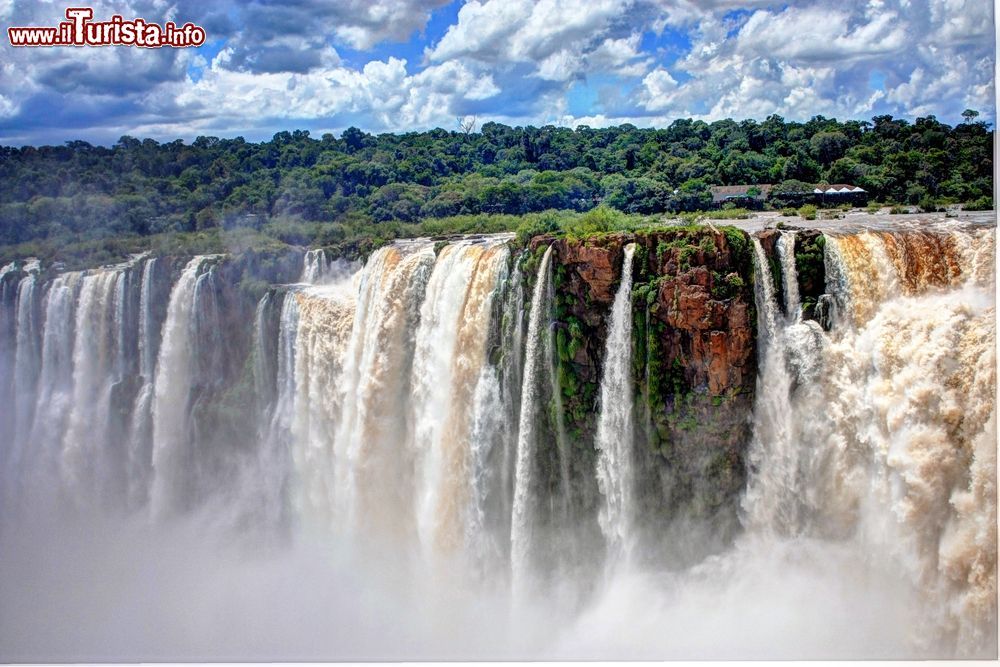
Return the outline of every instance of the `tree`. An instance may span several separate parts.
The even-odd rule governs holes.
[[[967,108],[961,114],[963,118],[965,123],[971,123],[980,115],[978,111],[971,109]]]
[[[473,115],[472,116],[460,117],[457,120],[459,129],[466,135],[468,135],[475,131],[477,120],[477,116]]]

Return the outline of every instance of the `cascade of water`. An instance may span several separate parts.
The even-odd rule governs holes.
[[[139,336],[138,343],[140,362],[140,375],[147,381],[151,383],[155,372],[156,354],[158,347],[158,332],[152,311],[154,298],[153,294],[155,277],[159,259],[154,257],[144,261],[140,289]]]
[[[312,284],[321,283],[327,278],[330,270],[330,264],[323,249],[313,249],[307,251],[303,258],[303,269],[300,277],[299,282]]]
[[[558,379],[556,349],[556,334],[554,328],[549,327],[544,339],[543,354],[545,367],[548,371],[547,378],[553,405],[555,442],[559,468],[559,491],[555,503],[558,508],[557,518],[565,527],[574,521],[572,506],[570,472],[570,451],[565,424],[565,414],[561,387]],[[551,270],[545,277],[545,290],[544,301],[550,305],[554,304],[554,286]],[[551,322],[554,315],[551,311],[543,316]]]
[[[185,501],[186,473],[190,473],[189,453],[193,445],[190,427],[189,401],[195,374],[197,336],[195,327],[196,289],[208,256],[198,256],[189,261],[171,292],[164,326],[155,375],[152,411],[153,423],[151,507],[154,516],[164,516],[177,509]]]
[[[538,385],[539,345],[543,327],[547,326],[550,304],[546,298],[552,250],[550,245],[543,254],[536,276],[529,315],[523,374],[516,457],[511,533],[511,564],[515,585],[524,580],[528,573],[533,537],[533,470],[536,446],[536,422],[540,412],[537,397]]]
[[[633,393],[631,373],[631,330],[632,320],[631,303],[632,267],[635,243],[625,246],[621,280],[612,305],[601,385],[601,400],[597,434],[598,463],[597,472],[599,487],[604,500],[599,519],[601,527],[614,557],[627,561],[633,544],[634,505],[633,436]]]
[[[508,288],[509,249],[504,245],[489,247],[480,263],[466,307],[466,318],[459,336],[460,349],[467,351],[458,359],[458,365],[466,371],[457,376],[466,383],[456,385],[456,400],[468,401],[470,409],[460,414],[468,421],[468,439],[470,443],[469,468],[471,495],[465,523],[466,549],[472,560],[482,568],[500,563],[510,540],[505,521],[497,521],[499,513],[495,503],[502,495],[496,492],[502,480],[495,467],[502,458],[506,446],[508,406],[504,404],[503,370],[489,354],[500,331],[504,289]],[[463,424],[459,418],[451,423],[457,426]]]
[[[40,362],[37,286],[38,277],[34,271],[20,280],[17,290],[15,310],[16,314],[16,344],[13,389],[15,411],[13,440],[6,454],[4,468],[9,476],[6,480],[5,491],[15,495],[22,481],[17,478],[24,450],[29,446],[29,432],[33,421]]]
[[[76,321],[75,310],[82,274],[77,271],[57,276],[52,282],[46,295],[41,367],[37,401],[31,434],[35,455],[32,469],[38,476],[37,482],[55,486],[59,480],[58,464],[62,449],[63,439],[73,401],[73,355],[74,329]]]
[[[508,281],[501,325],[502,350],[500,387],[503,395],[503,440],[499,486],[499,497],[506,538],[504,548],[509,550],[518,436],[517,426],[520,420],[520,404],[522,381],[524,334],[524,289],[520,262],[516,262]]]
[[[983,494],[995,464],[995,299],[991,279],[985,275],[972,247],[992,247],[993,230],[949,232],[827,234],[825,249],[828,302],[834,304],[829,334],[823,334],[814,323],[778,319],[765,258],[758,242],[754,245],[761,366],[750,456],[751,473],[743,505],[750,530],[850,540],[873,561],[903,574],[927,604],[917,612],[912,639],[916,646],[946,646],[962,655],[995,651],[996,591],[996,498]]]
[[[277,358],[278,342],[271,330],[270,323],[273,316],[274,302],[279,299],[269,290],[259,301],[255,310],[252,354],[254,385],[254,393],[258,415],[263,429],[270,423],[277,392]],[[280,337],[280,327],[278,331]]]
[[[758,316],[758,356],[761,361],[757,381],[753,437],[748,453],[750,476],[743,503],[747,524],[757,530],[795,534],[803,530],[808,517],[806,507],[810,502],[802,469],[812,465],[803,442],[803,423],[789,406],[794,386],[818,376],[822,333],[815,321],[802,322],[796,299],[788,301],[789,319],[781,318],[768,259],[758,239],[753,237],[755,299]],[[793,266],[788,272],[787,284],[794,282],[795,270]]]
[[[786,316],[794,322],[801,319],[801,307],[795,255],[796,231],[783,231],[776,243],[776,249],[780,260],[781,270],[781,276]]]
[[[83,277],[80,288],[73,348],[73,400],[62,452],[61,469],[67,485],[81,502],[89,496],[110,502],[117,491],[116,485],[123,480],[118,470],[123,461],[115,454],[111,441],[111,395],[113,383],[120,379],[116,372],[118,328],[115,295],[121,271],[101,271]]]
[[[466,241],[449,245],[442,249],[429,280],[417,331],[413,371],[413,445],[418,454],[418,532],[426,552],[454,551],[482,541],[482,525],[478,518],[479,509],[473,502],[477,494],[473,456],[478,445],[473,439],[475,425],[491,407],[474,400],[483,376],[494,293],[500,268],[506,262],[506,251],[497,245]]]
[[[421,243],[409,248],[391,246],[377,250],[365,266],[360,280],[356,310],[344,364],[343,383],[346,393],[336,440],[336,458],[346,463],[338,473],[335,487],[338,498],[336,505],[344,509],[345,521],[340,524],[350,529],[362,521],[373,536],[404,536],[412,532],[414,519],[411,508],[413,499],[412,455],[399,445],[407,440],[408,397],[414,344],[413,333],[420,314],[419,309],[435,259],[433,243]]]
[[[953,270],[960,262],[951,243],[880,234],[859,239],[868,248],[881,242],[883,253],[860,252],[858,236],[831,237],[831,262],[842,267],[852,318],[836,329],[829,356],[826,398],[831,429],[839,446],[833,453],[830,479],[817,482],[838,491],[824,509],[857,527],[861,542],[905,571],[928,601],[924,627],[915,628],[915,636],[927,641],[951,641],[957,649],[976,651],[985,646],[995,651],[996,636],[983,628],[996,626],[995,600],[996,580],[996,496],[974,506],[962,500],[982,495],[982,471],[995,460],[995,298],[991,287],[983,287],[974,271]],[[890,262],[887,270],[895,273],[873,289],[867,284],[888,256],[898,252],[892,248],[906,247],[906,261]],[[890,288],[900,285],[905,296],[896,296]],[[994,449],[986,452],[980,442],[990,440]],[[984,534],[982,525],[995,526]]]
[[[446,422],[450,419],[452,397],[446,389],[452,385],[459,323],[472,276],[483,250],[481,246],[463,243],[446,245],[440,252],[428,282],[417,333],[413,370],[413,446],[417,452],[420,471],[418,482],[417,513],[418,534],[426,552],[431,553],[445,542],[454,543],[457,539],[458,517],[454,516],[464,501],[447,496],[458,492],[454,479],[442,480],[451,474],[445,461],[448,446],[459,447],[468,443],[443,443]]]
[[[15,370],[17,312],[16,305],[17,285],[20,272],[18,267],[14,262],[0,267],[0,405],[15,406],[14,382]],[[0,475],[2,475],[4,462],[6,457],[2,452],[9,447],[13,438],[14,425],[16,414],[14,410],[1,410],[0,415]]]
[[[128,428],[127,473],[127,492],[128,502],[131,507],[144,506],[148,499],[152,444],[152,407],[157,353],[159,346],[159,331],[154,313],[154,293],[158,262],[157,257],[144,260],[140,286],[137,345],[139,358],[138,370],[141,384],[133,406],[131,422]]]
[[[281,355],[279,373],[282,393],[278,403],[292,408],[293,416],[289,426],[292,437],[292,455],[297,475],[295,505],[300,516],[326,528],[348,519],[348,507],[335,487],[336,480],[349,478],[348,461],[340,457],[345,451],[335,440],[347,390],[342,384],[345,359],[354,322],[355,308],[353,294],[348,285],[336,285],[328,287],[307,289],[287,296],[286,301],[291,301],[281,313]],[[294,397],[290,405],[286,397],[290,392]]]

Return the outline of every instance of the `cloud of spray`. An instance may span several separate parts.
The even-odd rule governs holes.
[[[657,565],[555,572],[527,595],[511,597],[510,564],[502,561],[472,572],[457,555],[428,554],[409,536],[377,543],[380,534],[362,520],[346,537],[333,535],[334,522],[304,501],[291,531],[247,530],[266,525],[263,487],[284,488],[264,475],[270,469],[246,450],[227,476],[212,477],[213,497],[196,511],[150,519],[94,509],[0,514],[0,661],[56,661],[611,658],[923,658],[952,656],[956,645],[926,629],[941,601],[963,607],[952,615],[977,619],[996,608],[978,594],[995,588],[995,402],[984,388],[995,386],[995,360],[980,349],[993,346],[993,290],[893,301],[858,331],[824,351],[839,372],[816,375],[831,389],[828,396],[799,395],[797,426],[822,426],[832,457],[846,434],[889,444],[868,449],[857,444],[849,454],[892,451],[875,473],[903,471],[883,480],[865,465],[817,465],[807,494],[791,493],[789,501],[819,503],[806,514],[813,524],[862,525],[862,540],[849,530],[799,530],[760,519],[732,545],[717,544],[718,526],[690,519],[665,532],[666,555]],[[921,497],[911,493],[895,505],[871,502],[873,483],[890,495],[908,487],[929,488],[917,473],[936,473],[936,466],[916,466],[953,442],[963,442],[975,464],[943,493],[930,494],[938,511],[951,519],[924,540],[912,564],[899,552],[910,546],[887,530],[901,523],[898,509]],[[314,300],[341,291],[349,266],[322,285],[296,291],[302,350],[330,333],[311,328],[328,319]],[[946,437],[894,440],[896,413],[907,407],[906,422],[931,435],[942,405],[950,416],[965,415],[966,432]],[[328,425],[310,412],[332,404],[330,384],[315,385],[301,414],[311,418],[301,444],[315,445]],[[996,636],[960,636],[961,649],[975,657],[996,656]],[[931,562],[947,568],[937,598],[912,574]],[[961,387],[942,400],[938,379],[946,374],[967,378]],[[918,350],[898,349],[893,343],[905,323]],[[548,529],[532,539],[543,545],[563,543],[565,536]],[[846,413],[838,432],[819,416]],[[329,350],[319,345],[311,361],[329,360]],[[59,495],[40,483],[34,489],[42,498]],[[835,499],[861,497],[843,512]],[[868,391],[869,398],[857,399],[850,391]],[[307,478],[299,477],[300,491],[310,489]],[[976,372],[959,373],[955,361]],[[969,396],[983,398],[974,411]],[[928,513],[912,512],[917,523]]]
[[[249,542],[217,532],[212,521],[193,519],[152,526],[146,522],[78,518],[72,521],[45,521],[7,526],[0,547],[0,660],[120,660],[511,659],[844,658],[926,657],[941,654],[933,647],[919,646],[912,635],[917,595],[896,573],[849,546],[809,540],[743,540],[733,549],[682,572],[621,571],[609,574],[579,606],[545,594],[512,605],[501,576],[479,581],[452,562],[430,566],[405,549],[381,548],[360,553],[330,540],[301,536],[289,544]],[[595,582],[560,582],[584,587]]]

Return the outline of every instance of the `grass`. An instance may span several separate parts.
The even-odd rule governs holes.
[[[626,214],[605,205],[583,213],[569,210],[551,210],[523,215],[479,214],[425,219],[415,223],[392,222],[374,223],[361,219],[335,223],[308,223],[290,219],[275,219],[256,227],[212,228],[200,231],[172,232],[144,236],[128,235],[96,239],[69,234],[12,245],[0,246],[0,266],[19,258],[38,257],[45,264],[62,263],[67,270],[74,270],[121,262],[138,253],[149,252],[155,255],[190,256],[200,254],[255,251],[276,252],[296,247],[325,247],[335,256],[362,258],[375,249],[398,238],[439,237],[472,234],[514,233],[519,245],[525,245],[534,235],[553,234],[581,238],[603,233],[630,232],[679,223],[693,225],[702,220],[745,219],[753,214],[745,209],[685,213],[675,216]]]

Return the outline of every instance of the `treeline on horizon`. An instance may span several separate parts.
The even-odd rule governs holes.
[[[77,243],[88,240],[247,229],[286,244],[333,244],[366,235],[397,236],[419,221],[464,216],[497,215],[514,216],[553,209],[581,212],[600,206],[645,215],[710,209],[712,185],[850,183],[867,189],[871,201],[929,207],[963,202],[973,209],[992,207],[993,130],[968,110],[963,121],[952,127],[930,116],[910,122],[883,114],[869,121],[843,121],[817,116],[806,122],[789,122],[774,114],[762,122],[678,120],[663,129],[642,129],[629,125],[604,128],[512,127],[488,121],[476,132],[436,130],[374,136],[350,127],[339,138],[327,133],[317,140],[306,131],[280,132],[264,143],[200,136],[189,145],[181,140],[165,143],[124,136],[110,148],[72,140],[61,146],[0,147],[0,245],[39,241]]]

